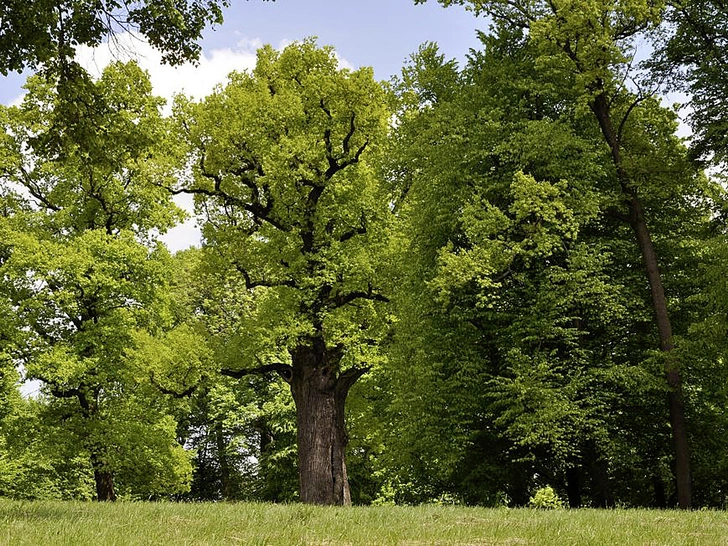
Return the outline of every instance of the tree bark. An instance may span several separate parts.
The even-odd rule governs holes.
[[[678,502],[678,506],[683,509],[690,509],[692,500],[690,458],[679,362],[673,351],[672,332],[665,293],[656,253],[647,224],[643,207],[636,190],[622,164],[620,138],[612,123],[609,101],[605,93],[599,93],[592,104],[592,109],[599,123],[603,135],[610,148],[612,159],[629,212],[629,223],[636,237],[651,292],[651,296],[658,332],[660,349],[665,355],[665,368],[666,380],[670,389],[668,397],[670,420],[675,452],[675,468]]]
[[[637,238],[651,290],[653,304],[658,330],[660,349],[666,356],[665,368],[666,378],[669,388],[668,401],[672,434],[675,451],[675,470],[677,485],[678,506],[683,509],[689,509],[692,501],[690,459],[681,378],[678,361],[673,352],[674,347],[672,339],[671,323],[668,312],[666,298],[658,265],[656,253],[646,223],[641,204],[635,194],[630,200],[630,222]]]
[[[345,427],[345,403],[349,390],[361,373],[340,374],[338,370],[338,358],[331,362],[322,341],[311,346],[299,347],[293,354],[293,375],[291,381],[291,389],[296,404],[300,494],[301,502],[312,504],[333,505],[351,505],[351,498],[345,460],[345,454],[348,438]]]
[[[102,460],[96,455],[92,453],[91,460],[94,471],[94,478],[96,490],[97,501],[101,502],[112,501],[117,499],[114,487],[114,480],[113,473],[106,468]]]

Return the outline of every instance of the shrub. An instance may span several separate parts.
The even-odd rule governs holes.
[[[530,497],[529,502],[529,507],[540,509],[556,509],[564,507],[564,502],[558,495],[551,486],[546,486],[540,488],[534,492],[533,496]]]

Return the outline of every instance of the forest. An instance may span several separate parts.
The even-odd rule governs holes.
[[[391,81],[376,81],[371,68],[341,69],[333,48],[309,38],[280,49],[259,48],[255,70],[237,72],[202,101],[178,95],[168,116],[139,65],[116,61],[95,79],[73,59],[78,44],[96,45],[127,24],[143,33],[173,64],[196,57],[201,29],[221,21],[223,3],[215,0],[60,2],[10,2],[0,13],[0,73],[32,68],[22,104],[0,107],[0,398],[0,496],[15,499],[255,501],[345,505],[446,503],[518,507],[547,492],[570,507],[725,507],[728,502],[728,170],[728,6],[720,0],[439,0],[442,5],[463,4],[491,22],[463,64],[446,58],[434,43],[423,44]],[[171,254],[160,237],[191,214],[175,204],[180,194],[194,197],[194,215],[202,231],[202,245]],[[21,384],[39,381],[38,395],[23,395]]]

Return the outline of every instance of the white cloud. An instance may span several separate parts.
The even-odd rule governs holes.
[[[251,70],[255,65],[256,50],[260,45],[260,41],[255,39],[241,40],[235,48],[215,49],[207,53],[203,52],[197,64],[188,63],[174,67],[161,63],[162,55],[137,34],[127,33],[116,36],[113,41],[95,48],[80,46],[77,51],[77,58],[81,65],[97,77],[109,63],[118,60],[136,60],[142,68],[149,73],[155,94],[167,98],[169,110],[173,95],[180,93],[199,99],[203,98],[211,93],[216,85],[225,82],[229,73],[233,71]]]

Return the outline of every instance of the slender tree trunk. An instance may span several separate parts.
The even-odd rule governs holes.
[[[654,499],[655,507],[659,508],[664,509],[668,507],[667,497],[664,484],[662,478],[656,474],[653,478]]]
[[[345,427],[345,402],[350,388],[361,374],[359,369],[355,373],[341,374],[337,372],[338,362],[330,362],[320,342],[317,348],[301,347],[293,354],[293,373],[291,388],[296,405],[300,492],[301,501],[305,503],[331,505],[351,505],[351,498],[345,460],[345,454],[348,438]]]
[[[629,210],[629,223],[634,231],[651,291],[652,303],[658,330],[660,350],[665,354],[665,368],[666,380],[670,389],[668,399],[671,427],[675,452],[675,469],[677,486],[678,504],[681,509],[690,509],[692,496],[689,448],[679,362],[674,353],[671,324],[667,308],[667,303],[656,253],[646,221],[644,211],[636,190],[622,164],[621,155],[621,143],[612,123],[608,98],[603,92],[595,97],[592,107],[606,141],[609,144],[618,179]]]
[[[231,484],[231,473],[226,452],[227,447],[224,434],[222,421],[218,419],[214,425],[214,430],[218,462],[220,474],[221,492],[222,499],[226,500],[230,500],[232,491]]]
[[[689,447],[679,363],[673,352],[672,333],[665,294],[654,248],[645,220],[641,204],[635,195],[630,200],[630,222],[637,238],[651,290],[654,311],[658,328],[660,348],[666,355],[665,369],[667,382],[670,388],[668,395],[671,428],[675,451],[675,467],[677,484],[678,506],[684,509],[690,508],[692,497]]]

